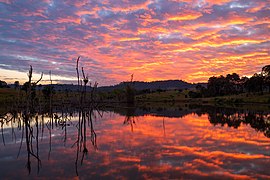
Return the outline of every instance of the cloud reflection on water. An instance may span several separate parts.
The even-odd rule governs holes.
[[[173,178],[208,178],[212,177],[224,179],[233,178],[270,178],[270,174],[268,171],[268,166],[270,162],[270,155],[269,151],[270,145],[269,139],[263,133],[259,132],[252,128],[247,124],[242,124],[237,129],[226,125],[218,124],[214,126],[209,122],[209,114],[188,114],[180,118],[174,117],[166,117],[150,115],[138,116],[130,116],[130,123],[123,123],[128,118],[113,112],[106,112],[102,119],[97,119],[94,123],[95,131],[97,135],[97,151],[92,145],[90,138],[90,132],[87,133],[88,138],[87,145],[89,151],[82,164],[78,166],[79,178],[110,178],[117,179],[121,178],[128,179],[144,179],[156,177],[164,179]],[[35,161],[32,162],[33,170],[29,177],[64,178],[72,178],[76,177],[74,166],[76,155],[76,148],[71,148],[72,144],[76,141],[77,131],[74,126],[67,127],[67,138],[66,145],[63,141],[63,132],[61,128],[55,128],[52,132],[55,136],[52,137],[52,153],[48,161],[48,144],[49,140],[44,136],[43,141],[39,140],[40,158],[42,161],[42,167],[39,174],[35,174]],[[0,170],[3,177],[14,178],[21,177],[28,178],[27,172],[24,168],[26,160],[25,150],[22,150],[20,157],[16,159],[19,143],[7,143],[12,141],[11,136],[6,136],[7,145],[1,147],[0,151],[1,157],[6,157],[0,159]],[[10,169],[15,169],[19,173],[14,173]],[[45,129],[44,134],[49,133]]]

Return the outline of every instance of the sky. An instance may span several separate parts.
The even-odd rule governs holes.
[[[33,67],[34,79],[39,79],[41,71],[44,75],[42,83],[48,83],[49,71],[51,71],[53,83],[76,83],[76,58],[80,56],[80,67],[84,67],[85,72],[92,82],[96,81],[101,85],[112,85],[124,81],[130,80],[131,74],[134,74],[133,79],[137,81],[148,81],[172,79],[180,79],[190,82],[207,82],[208,78],[212,76],[224,75],[235,72],[242,76],[250,76],[260,71],[263,66],[270,64],[270,0],[151,0],[67,0],[63,1],[57,0],[0,0],[0,79],[12,83],[16,80],[23,82],[27,80],[27,73],[31,64]]]

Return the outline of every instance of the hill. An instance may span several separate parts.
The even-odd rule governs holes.
[[[128,84],[132,85],[136,90],[143,90],[148,89],[152,91],[155,90],[159,89],[164,90],[184,89],[189,89],[194,88],[199,84],[193,84],[180,80],[166,80],[162,81],[157,81],[147,82],[135,81],[131,83],[132,82],[122,82],[116,85],[112,86],[107,86],[99,87],[98,90],[103,91],[111,91],[115,89],[121,89],[125,88]],[[199,83],[200,85],[205,86],[206,86],[206,83]]]
[[[206,83],[196,83],[194,84],[190,83],[180,80],[165,80],[163,81],[155,81],[149,82],[135,81],[131,83],[132,82],[122,82],[118,84],[111,86],[104,86],[98,87],[98,91],[104,91],[108,92],[117,89],[123,89],[129,84],[137,90],[143,90],[147,89],[151,91],[158,90],[158,89],[165,90],[171,90],[186,89],[190,89],[194,88],[199,84],[206,87]],[[77,85],[69,84],[53,84],[52,87],[53,85],[55,91],[75,91],[79,90]],[[44,86],[49,86],[47,85],[38,85],[36,89],[39,90],[43,89]],[[16,87],[12,83],[10,86],[12,88]],[[87,90],[88,91],[92,90],[91,89],[88,85]]]

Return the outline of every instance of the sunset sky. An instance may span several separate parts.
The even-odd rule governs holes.
[[[27,0],[0,0],[0,80],[4,80],[10,83],[14,82],[16,78],[22,82],[26,81],[29,65],[33,65],[35,79],[39,78],[39,73],[44,72],[44,84],[48,78],[48,74],[51,69],[54,83],[76,83],[76,58],[81,55],[81,63],[92,82],[96,81],[101,85],[110,85],[129,80],[132,73],[136,81],[146,81],[172,79],[180,79],[190,82],[206,82],[210,76],[235,72],[242,76],[249,76],[260,71],[264,65],[270,64],[270,0],[142,0]]]

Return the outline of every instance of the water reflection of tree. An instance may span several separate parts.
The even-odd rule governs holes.
[[[31,173],[33,161],[33,157],[37,162],[37,166],[38,173],[41,167],[40,150],[40,141],[43,141],[44,132],[48,132],[48,144],[49,148],[48,155],[48,160],[50,157],[52,146],[52,133],[53,129],[62,130],[63,132],[63,142],[65,145],[67,138],[67,127],[72,124],[71,120],[74,113],[60,111],[50,116],[49,113],[43,114],[39,114],[37,113],[33,114],[29,114],[25,112],[7,113],[0,116],[0,120],[2,141],[4,145],[6,145],[4,129],[4,125],[11,126],[11,132],[12,137],[11,141],[17,141],[18,137],[16,135],[15,130],[16,132],[15,123],[17,127],[17,131],[21,132],[20,138],[20,142],[17,157],[18,158],[20,157],[21,151],[24,147],[27,153],[26,160],[26,167],[29,174]],[[95,149],[97,149],[96,133],[95,132],[93,122],[93,118],[95,118],[95,109],[89,109],[79,113],[79,118],[77,126],[78,130],[78,138],[76,142],[77,146],[76,162],[76,173],[78,173],[77,168],[78,161],[80,152],[81,153],[81,157],[80,163],[82,166],[84,157],[88,154],[87,142],[88,132],[90,132],[90,139],[92,144]]]
[[[263,132],[265,136],[270,138],[270,115],[269,111],[258,111],[247,109],[243,110],[236,108],[229,108],[209,106],[203,106],[191,104],[185,108],[175,107],[161,107],[162,111],[157,112],[152,108],[137,108],[133,107],[125,108],[110,108],[106,109],[125,116],[124,124],[130,125],[132,131],[135,124],[135,117],[142,116],[150,114],[154,116],[165,117],[177,117],[181,118],[189,114],[195,113],[199,116],[204,114],[208,114],[209,118],[209,122],[214,125],[219,125],[223,126],[227,125],[229,127],[237,128],[241,126],[241,124],[246,124],[250,126],[258,131]]]
[[[126,112],[125,114],[125,118],[123,124],[126,125],[130,125],[132,133],[134,129],[133,125],[134,126],[136,123],[135,118],[135,114],[136,108],[132,106],[125,108]]]
[[[37,161],[37,165],[38,173],[41,166],[41,161],[39,155],[39,139],[40,134],[39,130],[41,122],[39,121],[38,116],[37,114],[30,114],[25,111],[23,112],[17,112],[7,113],[4,115],[2,115],[0,119],[1,123],[2,135],[3,144],[5,145],[5,139],[3,131],[3,125],[11,123],[12,139],[16,142],[17,136],[16,138],[16,133],[14,132],[14,128],[13,124],[17,123],[17,127],[20,132],[21,130],[21,139],[19,149],[17,156],[17,158],[19,157],[23,144],[23,142],[25,142],[27,157],[26,167],[28,171],[29,175],[31,172],[31,164],[32,158],[36,159]]]
[[[97,149],[97,143],[96,134],[93,125],[93,119],[94,113],[93,109],[91,109],[87,111],[83,111],[79,112],[79,121],[77,125],[78,132],[77,135],[77,141],[73,144],[77,147],[76,151],[76,155],[75,166],[77,176],[78,174],[78,166],[79,156],[82,151],[80,163],[82,165],[85,157],[88,153],[87,142],[87,129],[89,126],[90,130],[90,139],[92,144],[95,149]]]
[[[226,125],[229,127],[237,128],[241,126],[241,124],[244,124],[249,125],[256,130],[263,133],[266,137],[270,138],[270,118],[269,113],[251,111],[247,110],[241,110],[218,108],[213,108],[215,109],[208,110],[210,124],[217,125],[219,124],[222,126]]]
[[[125,118],[123,124],[126,125],[130,125],[132,133],[134,130],[134,125],[136,125],[136,119],[135,121],[136,115],[136,110],[137,108],[133,106],[130,106],[124,109],[125,111]],[[164,137],[166,137],[165,119],[163,116],[162,125]]]
[[[92,144],[95,149],[97,149],[96,134],[93,125],[93,117],[95,117],[94,110],[96,110],[100,116],[103,116],[99,113],[99,109],[98,107],[99,103],[95,100],[95,92],[97,88],[97,83],[96,81],[93,87],[91,87],[91,82],[89,86],[92,88],[89,99],[89,101],[87,101],[87,90],[86,92],[88,81],[88,77],[85,75],[83,67],[81,68],[83,77],[82,81],[80,81],[79,70],[79,61],[80,57],[78,57],[76,67],[78,84],[79,90],[78,89],[79,94],[78,101],[79,99],[77,110],[79,113],[79,120],[77,126],[78,131],[77,136],[77,141],[73,144],[75,145],[76,144],[77,149],[75,165],[76,172],[77,176],[79,175],[78,170],[78,164],[79,156],[80,152],[82,152],[81,159],[81,166],[83,163],[83,161],[85,157],[88,153],[87,142],[87,127],[90,127],[90,137]]]
[[[31,169],[31,156],[35,158],[36,158],[37,162],[38,172],[41,164],[41,161],[39,157],[39,140],[38,142],[39,137],[38,124],[39,126],[38,116],[35,117],[36,133],[34,133],[34,130],[32,126],[31,128],[30,122],[30,118],[31,118],[29,114],[23,114],[24,124],[25,134],[27,153],[27,168],[30,175]],[[36,137],[36,151],[33,150],[33,141]]]
[[[32,68],[31,66],[28,74],[29,80],[26,89],[26,99],[21,108],[19,108],[18,104],[15,104],[15,109],[11,108],[11,113],[7,113],[3,115],[0,115],[0,121],[3,144],[5,145],[4,125],[11,122],[12,138],[15,137],[16,142],[16,135],[13,127],[13,123],[18,123],[18,130],[21,131],[21,140],[17,157],[19,157],[23,146],[25,143],[27,154],[27,161],[26,166],[30,175],[31,171],[31,166],[32,158],[36,158],[38,173],[41,166],[41,161],[39,151],[39,141],[43,139],[44,129],[47,129],[49,136],[49,147],[48,158],[49,160],[52,148],[52,132],[54,128],[61,128],[64,133],[63,141],[66,143],[67,137],[67,127],[71,122],[74,112],[78,112],[79,118],[77,126],[78,130],[78,137],[75,143],[77,145],[76,162],[76,172],[78,176],[78,171],[77,167],[79,154],[82,152],[81,164],[83,163],[83,159],[88,152],[87,143],[87,137],[88,127],[90,127],[91,142],[95,149],[97,148],[96,141],[96,135],[93,124],[93,120],[96,116],[95,111],[101,116],[102,115],[98,110],[98,104],[95,100],[95,91],[97,86],[96,82],[92,88],[92,92],[86,94],[86,84],[88,83],[88,79],[84,74],[83,68],[82,67],[83,81],[84,85],[82,85],[82,81],[80,81],[78,76],[78,83],[81,82],[81,84],[78,84],[79,89],[78,102],[74,104],[73,99],[67,99],[68,103],[64,103],[63,98],[61,106],[52,106],[52,93],[50,96],[49,107],[47,102],[45,104],[40,104],[40,101],[34,101],[33,96],[34,86],[40,81],[42,77],[36,82],[32,83]],[[77,63],[77,72],[79,75],[78,66],[79,57]],[[49,121],[45,122],[45,117]]]

